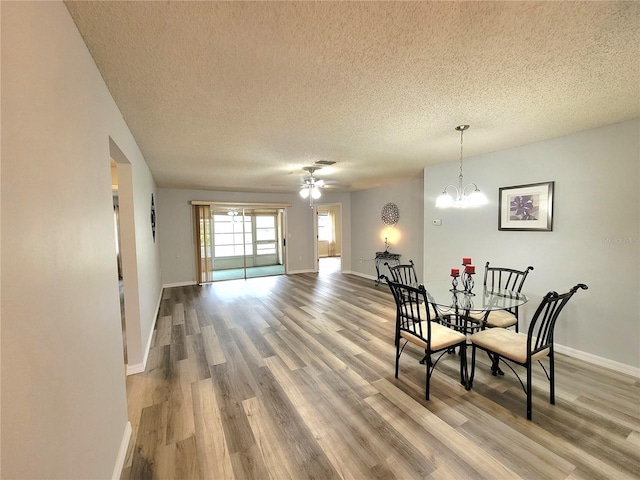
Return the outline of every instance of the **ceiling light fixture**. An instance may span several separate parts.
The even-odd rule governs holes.
[[[437,198],[436,207],[441,208],[447,208],[451,207],[460,208],[475,207],[489,203],[487,197],[481,192],[475,183],[470,183],[463,186],[463,132],[469,128],[469,125],[460,125],[454,128],[460,132],[460,171],[458,179],[458,186],[450,184],[445,187],[442,194]],[[450,188],[455,189],[455,199],[446,191]],[[473,191],[468,195],[464,194],[468,187],[472,187]]]
[[[309,172],[309,177],[305,178],[301,187],[300,194],[303,199],[309,198],[310,202],[310,206],[313,207],[313,200],[321,198],[320,187],[324,186],[324,181],[313,176],[314,172],[320,168],[314,167],[305,167],[305,170]]]

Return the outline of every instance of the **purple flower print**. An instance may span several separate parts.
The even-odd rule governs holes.
[[[510,202],[510,216],[512,220],[537,220],[536,216],[537,210],[534,201],[533,196],[530,195],[514,196]]]

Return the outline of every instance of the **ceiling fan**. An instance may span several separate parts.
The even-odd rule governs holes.
[[[307,176],[301,178],[300,189],[300,195],[305,199],[309,198],[310,206],[313,207],[313,201],[321,197],[321,193],[320,189],[338,189],[345,190],[351,187],[349,184],[342,184],[339,180],[331,179],[324,179],[318,178],[315,174],[315,172],[323,167],[317,166],[308,166],[301,169],[307,173]],[[322,165],[333,165],[335,162],[322,163]],[[319,160],[316,165],[321,164]]]
[[[309,175],[303,179],[303,183],[299,186],[301,187],[300,194],[304,199],[309,198],[311,208],[313,205],[313,200],[321,197],[320,188],[325,186],[325,181],[314,176],[314,172],[320,169],[320,167],[304,167],[303,170],[307,171]]]

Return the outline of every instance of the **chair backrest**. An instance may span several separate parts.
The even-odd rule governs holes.
[[[520,293],[523,285],[530,271],[534,270],[534,266],[529,266],[524,270],[519,270],[511,268],[501,267],[494,267],[490,266],[490,262],[486,262],[484,276],[484,285],[491,288],[506,289]]]
[[[542,300],[535,313],[530,324],[527,337],[527,354],[532,356],[536,353],[547,348],[553,348],[553,333],[559,315],[570,299],[578,289],[589,289],[585,284],[578,284],[565,294],[559,294],[553,291],[548,292]]]
[[[388,268],[392,278],[393,282],[400,283],[406,285],[412,285],[417,286],[419,282],[414,265],[414,261],[409,260],[410,264],[405,264],[391,265],[387,262],[384,263]]]
[[[382,277],[388,285],[393,295],[396,305],[396,319],[397,323],[396,327],[397,331],[406,331],[424,340],[429,345],[431,325],[431,309],[426,307],[429,305],[427,293],[424,286],[420,285],[416,287],[396,282],[382,275]]]
[[[484,276],[484,286],[492,290],[499,289],[505,289],[520,293],[527,277],[530,271],[534,270],[534,266],[528,266],[525,270],[520,270],[504,267],[494,267],[490,266],[490,262],[486,261]],[[518,317],[518,307],[508,309],[506,310]]]

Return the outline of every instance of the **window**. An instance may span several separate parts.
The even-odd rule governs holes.
[[[256,225],[256,255],[276,255],[276,215],[256,215],[255,219]]]
[[[214,258],[254,255],[254,242],[256,255],[275,255],[277,242],[276,214],[253,214],[249,213],[233,215],[215,213],[213,217],[214,247]]]
[[[247,255],[253,255],[252,226],[251,217],[239,215],[234,216],[219,214],[213,214],[214,248],[214,257],[229,257]]]

